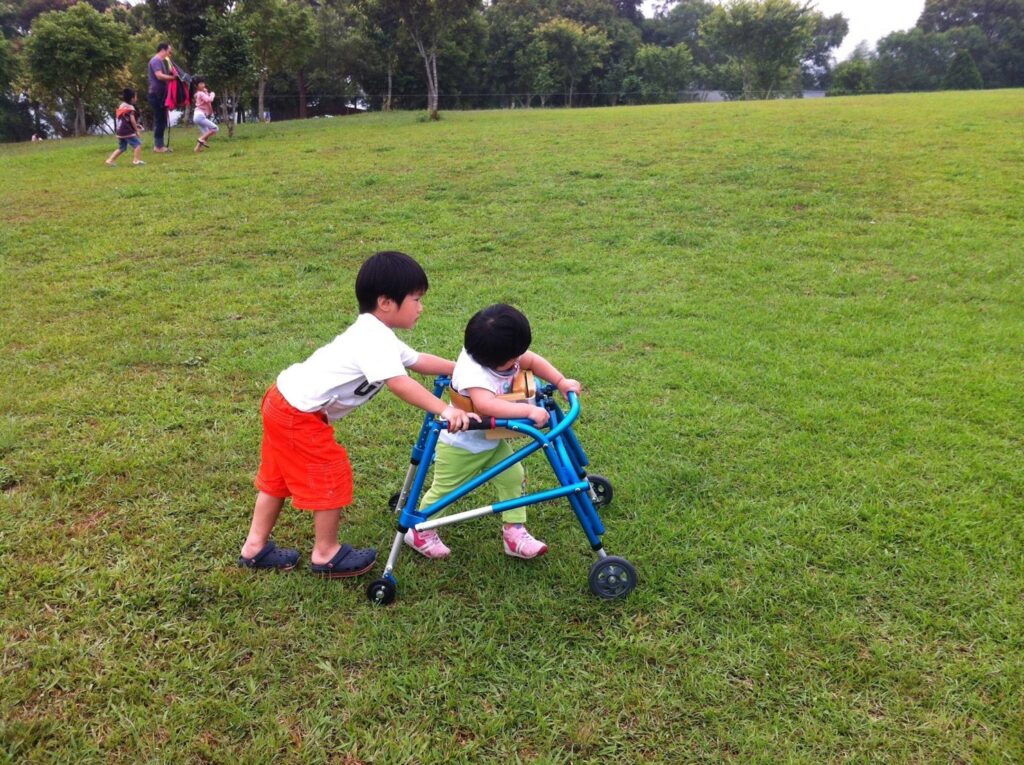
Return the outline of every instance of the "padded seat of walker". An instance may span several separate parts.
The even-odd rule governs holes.
[[[514,403],[534,403],[536,395],[536,380],[532,372],[528,370],[521,370],[514,379],[511,393],[498,395],[497,398]],[[470,398],[457,392],[454,388],[449,388],[448,394],[452,404],[465,412],[476,413]],[[493,440],[524,436],[507,428],[494,428],[486,431],[486,438]]]

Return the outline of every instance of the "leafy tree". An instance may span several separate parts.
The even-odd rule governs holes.
[[[74,110],[74,135],[79,136],[86,134],[86,112],[90,102],[96,100],[101,87],[108,84],[126,64],[129,56],[129,30],[107,15],[101,14],[86,3],[80,3],[65,11],[53,11],[37,16],[26,44],[27,63],[33,83],[52,101],[71,102]]]
[[[700,25],[714,10],[715,4],[709,0],[683,0],[676,3],[667,3],[657,9],[653,19],[646,20],[643,25],[645,42],[665,47],[684,43],[693,51],[701,44]]]
[[[28,140],[32,133],[32,121],[26,103],[22,102],[12,91],[14,82],[18,79],[20,65],[13,46],[0,35],[0,141]]]
[[[969,52],[988,87],[1014,87],[1024,85],[1024,0],[927,0],[916,27],[926,33],[945,33],[956,36],[955,44]]]
[[[949,90],[960,90],[981,89],[983,85],[982,75],[969,52],[965,50],[960,50],[953,56],[942,83],[943,88]]]
[[[948,37],[943,33],[927,33],[915,28],[907,31],[894,32],[878,41],[874,70],[876,87],[880,90],[886,92],[935,90],[939,88],[954,52]]]
[[[380,67],[384,72],[386,88],[381,105],[382,111],[390,111],[392,107],[395,75],[399,67],[401,55],[402,20],[397,8],[394,4],[377,0],[364,0],[359,4],[362,15],[362,30],[371,50],[375,52],[380,62]]]
[[[716,7],[700,27],[713,47],[719,47],[738,65],[741,73],[744,97],[770,98],[785,83],[791,81],[798,70],[801,59],[813,39],[817,20],[808,5],[800,5],[790,0],[731,0],[727,5]]]
[[[546,105],[547,100],[557,87],[556,80],[552,70],[546,46],[540,39],[531,40],[528,45],[516,54],[514,61],[516,76],[516,88],[522,93],[524,106],[529,107],[534,96],[538,97],[542,107]]]
[[[233,137],[237,111],[243,92],[257,80],[257,64],[246,23],[237,11],[229,11],[221,14],[213,13],[207,19],[207,34],[199,38],[200,52],[198,62],[202,72],[215,72],[219,84],[219,99],[222,118],[227,122],[229,135]]]
[[[315,9],[315,25],[316,39],[306,66],[298,70],[296,77],[300,99],[299,117],[306,116],[307,100],[314,109],[327,113],[331,111],[326,105],[332,103],[344,103],[362,97],[366,88],[375,93],[385,88],[386,49],[391,44],[411,61],[415,61],[411,44],[395,30],[396,37],[374,36],[370,29],[371,23],[363,12],[367,9],[361,4],[324,2]],[[313,100],[306,99],[307,87],[316,95]],[[396,52],[394,61],[400,57]]]
[[[842,13],[827,17],[816,11],[812,13],[815,19],[815,31],[808,49],[802,55],[802,63],[803,83],[805,87],[816,87],[826,89],[830,83],[833,64],[833,51],[841,45],[849,31],[849,23]]]
[[[604,32],[592,27],[586,27],[577,22],[562,18],[555,18],[538,26],[534,32],[534,37],[544,54],[547,70],[565,94],[565,104],[572,107],[575,86],[580,80],[602,66],[602,59],[611,44]]]
[[[873,91],[873,71],[872,64],[867,60],[854,58],[838,64],[833,71],[831,84],[827,92],[827,96],[859,95]]]
[[[457,26],[465,22],[468,17],[479,9],[480,0],[383,0],[401,19],[405,30],[412,40],[424,63],[427,88],[427,109],[430,119],[438,120],[439,90],[437,60],[441,45]]]
[[[591,100],[596,103],[598,99],[604,103],[616,104],[620,96],[626,89],[626,81],[632,70],[636,54],[642,43],[642,36],[640,28],[625,18],[615,18],[610,23],[597,26],[608,38],[608,48],[602,55],[601,66],[581,81],[581,86],[600,93]]]
[[[922,13],[918,20],[917,27],[925,32],[945,32],[956,27],[979,26],[990,40],[995,41],[1005,36],[1013,26],[1024,24],[1024,0],[926,0]]]
[[[533,30],[540,24],[554,17],[553,3],[542,0],[496,0],[484,6],[483,15],[488,27],[487,51],[488,73],[485,89],[504,97],[502,102],[510,106],[520,103],[528,108],[535,94],[542,94],[542,101],[554,88],[554,81],[544,68],[546,59],[542,46],[533,40]]]
[[[232,0],[146,0],[156,28],[169,34],[177,52],[194,71],[197,67],[200,47],[200,38],[207,34],[210,14],[225,12]]]
[[[314,18],[309,8],[286,0],[243,0],[239,10],[246,24],[253,43],[253,51],[258,67],[257,84],[258,120],[264,120],[266,84],[271,74],[280,71],[297,72],[307,63],[315,40]]]
[[[694,71],[692,55],[685,44],[681,43],[670,48],[665,48],[650,44],[641,46],[636,54],[630,81],[631,89],[637,91],[640,101],[647,103],[670,102],[676,100],[679,91],[687,87]]]
[[[6,36],[14,37],[27,35],[35,19],[43,13],[54,11],[64,11],[76,4],[81,0],[10,0],[10,2],[0,2],[0,23]],[[88,0],[88,4],[101,13],[112,6],[112,0]]]
[[[644,40],[662,47],[670,47],[681,43],[686,44],[693,56],[694,62],[693,83],[702,86],[709,86],[710,72],[725,64],[726,58],[722,52],[708,47],[706,38],[701,34],[701,24],[712,12],[717,5],[709,0],[683,0],[677,3],[666,3],[657,10],[654,19],[644,22]]]

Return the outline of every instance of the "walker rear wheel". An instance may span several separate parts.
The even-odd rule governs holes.
[[[602,476],[591,474],[588,479],[596,499],[594,503],[597,508],[605,507],[611,504],[613,493],[612,484],[608,479]]]
[[[637,575],[633,566],[624,558],[613,556],[608,556],[599,559],[591,567],[589,577],[589,583],[592,593],[601,599],[622,599],[628,596],[637,585]]]
[[[402,493],[403,492],[399,491],[394,493],[389,497],[388,504],[389,507],[392,512],[397,512],[398,508],[398,503]]]
[[[373,581],[368,586],[366,592],[368,599],[371,604],[379,606],[387,605],[393,602],[396,596],[397,590],[396,584],[392,578],[383,577]]]

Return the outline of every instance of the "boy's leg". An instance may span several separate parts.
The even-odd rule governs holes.
[[[122,153],[120,149],[115,149],[105,162],[107,165],[111,165]]]
[[[340,509],[331,510],[313,511],[315,536],[314,545],[311,555],[311,562],[315,564],[323,564],[331,560],[337,553],[341,546],[338,540],[338,531],[340,523]]]
[[[347,545],[341,545],[338,541],[338,530],[340,522],[341,509],[313,511],[314,519],[315,542],[311,556],[311,572],[323,578],[344,578],[361,575],[372,569],[376,559],[376,550],[372,548],[357,549]]]
[[[241,550],[241,556],[249,560],[265,547],[284,504],[284,499],[260,491],[256,500],[249,533]]]

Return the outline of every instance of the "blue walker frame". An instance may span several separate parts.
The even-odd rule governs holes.
[[[412,451],[411,460],[401,491],[392,497],[392,508],[399,513],[395,535],[383,574],[367,587],[367,596],[371,603],[384,605],[393,601],[398,591],[394,572],[405,534],[410,528],[423,531],[517,508],[561,498],[567,499],[597,558],[592,566],[588,580],[592,593],[604,599],[624,598],[635,588],[637,581],[635,569],[626,559],[606,554],[601,539],[605,529],[596,507],[610,504],[612,493],[611,484],[601,476],[587,474],[585,467],[590,463],[571,427],[580,414],[580,402],[575,392],[568,395],[569,410],[564,412],[554,398],[555,386],[548,383],[537,386],[536,404],[549,412],[549,422],[545,429],[537,428],[531,420],[484,418],[481,423],[472,422],[471,429],[505,428],[529,437],[530,441],[508,457],[425,508],[417,510],[435,454],[440,432],[447,429],[447,422],[427,412]],[[529,493],[519,497],[457,513],[436,517],[440,512],[538,450],[544,450],[558,482],[558,487]],[[435,378],[434,395],[440,397],[451,381],[447,375]]]

